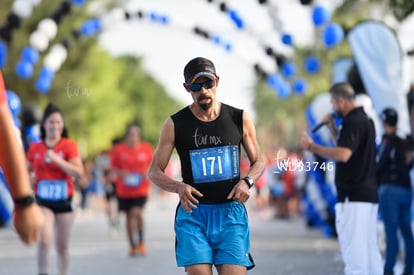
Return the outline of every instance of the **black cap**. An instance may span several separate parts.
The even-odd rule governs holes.
[[[385,108],[382,112],[380,116],[381,120],[387,124],[391,126],[395,126],[397,124],[398,120],[398,115],[397,111],[393,108]]]
[[[198,78],[203,76],[208,78],[215,79],[216,75],[215,67],[212,61],[202,57],[197,57],[188,62],[184,69],[184,78],[186,83],[188,84],[192,84]]]

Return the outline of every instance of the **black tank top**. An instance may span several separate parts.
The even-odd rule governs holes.
[[[216,120],[209,122],[205,122],[200,120],[193,115],[189,107],[183,109],[171,116],[174,123],[175,131],[175,146],[180,158],[183,182],[191,185],[201,192],[204,196],[198,199],[200,203],[207,203],[205,204],[228,202],[227,197],[231,190],[240,178],[240,145],[242,141],[243,133],[243,128],[242,115],[243,111],[222,103],[220,113]]]

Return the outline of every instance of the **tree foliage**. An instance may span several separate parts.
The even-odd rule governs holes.
[[[355,16],[355,12],[357,14],[365,12],[368,6],[373,7],[373,6],[380,7],[386,14],[390,11],[397,20],[401,22],[414,12],[414,0],[388,0],[390,1],[376,0],[363,1],[357,0],[344,0],[341,6],[338,8],[337,13],[345,14],[348,15]],[[360,9],[364,6],[365,8]]]

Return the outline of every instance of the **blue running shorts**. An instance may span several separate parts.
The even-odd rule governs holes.
[[[216,265],[225,264],[240,265],[250,269],[254,267],[254,262],[249,252],[250,246],[250,237],[247,213],[244,205],[239,202],[232,202],[216,204],[198,204],[196,209],[192,209],[192,213],[186,213],[179,204],[175,219],[176,249],[176,257],[177,265],[181,267],[197,264],[211,264]]]

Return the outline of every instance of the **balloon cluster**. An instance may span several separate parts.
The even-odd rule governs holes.
[[[62,65],[66,60],[68,54],[67,51],[67,45],[64,43],[59,43],[53,45],[50,49],[50,51],[46,54],[44,59],[44,63],[40,70],[38,78],[36,79],[35,86],[36,90],[40,93],[47,93],[50,89],[53,80],[56,72],[60,69]]]
[[[293,46],[294,43],[293,36],[289,33],[283,30],[283,23],[280,19],[279,9],[278,8],[277,4],[264,0],[260,0],[258,1],[260,5],[267,5],[268,13],[269,16],[272,21],[275,30],[279,33],[280,33],[280,38],[282,43],[287,46]]]
[[[308,173],[305,193],[307,193],[304,198],[305,216],[311,223],[321,228],[327,236],[332,236],[334,229],[332,223],[334,215],[334,206],[337,199],[333,180],[334,166],[329,164],[329,160],[315,157],[318,163],[324,164],[322,168],[320,164],[316,169],[311,169]],[[315,143],[324,146],[334,146],[330,132],[326,127],[322,128],[315,132],[311,130],[321,121],[324,116],[332,110],[329,93],[326,92],[318,94],[307,107],[305,112],[305,116],[310,134]],[[334,114],[335,123],[338,127],[342,123],[342,119]]]
[[[292,62],[287,62],[287,59],[282,55],[278,53],[271,47],[262,43],[262,46],[266,54],[273,59],[281,72],[281,74],[275,74],[273,73],[269,75],[259,64],[254,64],[254,69],[258,76],[265,79],[270,88],[274,90],[278,97],[283,99],[288,97],[291,94],[292,90],[297,94],[301,95],[306,91],[307,85],[305,80],[301,78],[293,79],[297,71],[296,65]],[[220,11],[227,14],[237,29],[249,32],[250,35],[255,35],[239,14],[236,9],[228,7],[228,5],[224,2],[219,2],[218,6]],[[288,33],[282,33],[281,37],[282,43],[291,46],[293,45],[293,37]],[[215,36],[214,41],[220,42],[220,44],[224,45],[226,50],[229,51],[232,49],[231,44],[227,42],[223,44],[223,40],[221,37]],[[208,37],[205,31],[201,32],[197,31],[196,33]],[[269,4],[267,1],[259,1],[260,6],[261,5]],[[207,1],[210,3],[214,1]],[[278,22],[276,25],[280,25]]]
[[[97,34],[103,30],[112,27],[117,23],[123,20],[129,20],[135,17],[142,19],[146,18],[153,23],[158,23],[164,25],[170,23],[170,19],[167,15],[151,11],[151,12],[138,11],[136,12],[129,12],[119,8],[115,8],[98,18],[87,19],[83,22],[80,27],[72,32],[73,36],[77,39],[81,37],[89,38]],[[41,93],[47,93],[49,90],[55,74],[67,57],[67,53],[68,43],[62,43],[52,46],[50,52],[45,58],[45,63],[40,72],[39,77],[36,82],[36,89]],[[231,51],[232,45],[219,36],[211,34],[207,31],[197,26],[192,29],[195,34],[207,39],[211,40],[216,44],[221,45],[226,51]]]
[[[331,48],[339,44],[343,40],[344,36],[344,32],[342,28],[338,23],[330,22],[331,16],[330,12],[327,8],[322,5],[314,5],[312,12],[312,20],[314,25],[318,28],[322,28],[322,40],[325,47]]]
[[[32,14],[34,8],[40,4],[42,0],[15,0],[13,3],[11,12],[6,16],[6,20],[4,24],[0,28],[0,68],[3,68],[7,62],[8,48],[7,44],[11,43],[13,36],[13,31],[19,28],[22,20],[28,17]]]
[[[255,66],[255,70],[258,75],[263,77],[267,82],[270,87],[277,93],[278,97],[282,99],[286,98],[293,92],[298,95],[303,95],[306,91],[307,87],[307,83],[305,79],[299,77],[295,77],[297,73],[297,67],[295,63],[290,61],[283,55],[274,52],[274,50],[270,47],[266,47],[265,51],[267,55],[274,59],[280,71],[280,74],[273,74],[269,75],[263,74],[263,71],[257,63]]]
[[[42,111],[37,105],[31,104],[27,104],[22,110],[21,115],[22,127],[21,125],[22,139],[25,151],[27,151],[31,143],[37,142],[41,141],[40,126],[39,124],[41,120]]]
[[[22,131],[23,143],[25,150],[27,150],[30,144],[41,140],[40,135],[40,131],[39,122],[41,118],[41,110],[37,106],[33,105],[28,105],[22,108],[22,103],[20,98],[15,91],[7,90],[6,91],[8,102],[8,106],[12,115],[13,120],[16,127]]]
[[[39,123],[41,119],[41,111],[38,106],[29,104],[29,105],[23,107],[22,103],[20,98],[16,92],[10,90],[6,90],[8,106],[14,122],[16,128],[21,129],[23,145],[26,151],[30,144],[41,140]]]
[[[290,90],[292,90],[297,94],[301,95],[305,93],[307,86],[305,79],[299,78],[293,79],[297,72],[297,67],[295,63],[274,52],[270,47],[266,47],[266,52],[268,55],[274,57],[280,70],[282,75],[287,80],[285,80],[279,76],[272,76],[267,79],[268,84],[277,91],[279,98],[285,98],[290,94]],[[326,48],[331,48],[339,44],[342,40],[344,36],[344,33],[341,27],[335,23],[329,23],[331,16],[330,12],[322,5],[315,5],[312,9],[312,21],[316,28],[323,28],[322,33],[322,40]],[[305,72],[311,75],[319,72],[321,67],[319,59],[313,55],[308,55],[303,62],[303,67]],[[282,33],[281,37],[282,43],[289,46],[293,46],[293,37],[288,33]],[[287,88],[288,81],[291,81],[291,87]],[[310,4],[311,0],[306,3],[301,4]],[[256,71],[261,71],[256,69]]]
[[[329,183],[325,181],[326,176],[323,170],[319,169],[312,170],[309,173],[305,191],[302,195],[302,203],[304,210],[304,215],[307,221],[308,225],[317,227],[321,229],[326,237],[331,237],[335,235],[335,228],[334,219],[335,211],[334,207],[337,200]]]
[[[270,79],[266,78],[268,83],[278,92],[279,97],[284,98],[288,93],[286,86],[287,81],[291,81],[291,89],[297,94],[301,95],[306,91],[307,85],[306,81],[304,79],[300,78],[293,79],[298,70],[296,64],[290,61],[276,53],[269,47],[266,47],[266,52],[268,55],[274,57],[281,72],[281,75],[286,79],[285,81],[280,77],[272,76]],[[330,23],[331,15],[328,9],[321,5],[316,5],[312,7],[312,21],[315,27],[323,29],[321,32],[323,44],[326,48],[332,48],[340,43],[344,37],[343,29],[337,23]],[[310,75],[317,74],[321,68],[321,64],[318,58],[314,55],[308,55],[303,62],[303,67],[305,72]],[[292,36],[288,33],[282,31],[281,40],[283,44],[290,46],[294,44]],[[310,5],[313,1],[301,1],[301,4],[306,5]],[[268,1],[259,1],[260,4],[264,4]],[[256,68],[256,72],[262,72]]]
[[[49,92],[51,85],[56,73],[61,67],[68,57],[69,42],[69,38],[64,38],[63,42],[54,44],[45,56],[43,65],[40,70],[40,72],[35,84],[36,89],[38,92],[43,94]],[[93,18],[85,20],[80,26],[79,28],[72,31],[72,35],[76,40],[82,37],[88,38],[97,34],[105,28],[108,28],[118,21],[131,17],[133,15],[125,13],[121,8],[116,8],[105,14],[100,18]],[[78,5],[82,5],[85,1],[73,1],[72,2]],[[137,17],[143,17],[140,12]]]
[[[45,19],[40,22],[36,31],[31,34],[30,39],[30,46],[25,47],[22,51],[20,61],[16,64],[15,71],[22,78],[29,78],[33,72],[33,66],[39,59],[39,52],[43,51],[49,47],[49,43],[56,36],[58,25],[62,20],[71,10],[71,3],[68,1],[63,1],[57,10],[53,13],[51,17]],[[262,45],[267,55],[274,59],[279,69],[279,74],[265,72],[258,64],[254,64],[254,68],[257,74],[265,80],[280,98],[285,98],[293,92],[300,95],[304,94],[307,88],[307,84],[305,80],[296,76],[298,70],[296,65],[267,45]],[[155,23],[168,24],[171,22],[170,18],[166,15],[155,12],[150,12],[146,13],[142,11],[134,12],[128,12],[120,8],[116,8],[104,14],[98,18],[89,19],[82,23],[79,29],[73,31],[75,38],[84,37],[90,37],[97,34],[104,29],[112,27],[115,22],[122,20],[129,20],[136,16],[140,19],[146,18]],[[37,90],[41,93],[46,93],[50,90],[51,84],[56,73],[65,61],[68,55],[68,47],[69,43],[62,43],[56,44],[51,47],[49,52],[44,59],[44,64],[41,69],[35,85]],[[234,47],[232,43],[228,41],[218,34],[214,34],[196,25],[192,30],[195,34],[207,39],[220,46],[228,52],[233,51]],[[251,32],[245,22],[236,9],[230,7],[224,2],[220,1],[218,6],[221,12],[227,15],[237,29]],[[323,26],[330,18],[330,14],[321,6],[315,6],[312,18],[316,26]],[[314,74],[318,72],[320,68],[320,64],[317,58],[313,56],[310,56],[305,60],[303,65],[307,73]],[[328,44],[332,44],[337,40],[335,28],[327,28],[326,35]],[[293,46],[293,37],[288,33],[281,33],[281,41],[286,45]],[[81,5],[86,1],[79,1],[72,0],[72,4]],[[268,1],[259,1],[260,5],[269,4]],[[1,54],[2,48],[0,43],[0,52]],[[214,2],[210,0],[209,3]]]
[[[50,17],[42,19],[38,24],[36,29],[29,35],[29,46],[24,47],[21,53],[20,58],[15,67],[16,74],[21,78],[26,79],[31,77],[33,73],[33,67],[38,62],[40,53],[46,51],[49,47],[50,42],[56,38],[58,31],[58,26],[68,14],[70,14],[72,8],[72,4],[77,5],[82,5],[85,1],[63,1],[53,12]],[[49,91],[55,72],[60,69],[67,56],[67,49],[61,44],[57,44],[50,48],[49,52],[44,59],[44,65],[41,70],[38,78],[35,84],[36,89],[41,93],[44,93]]]

